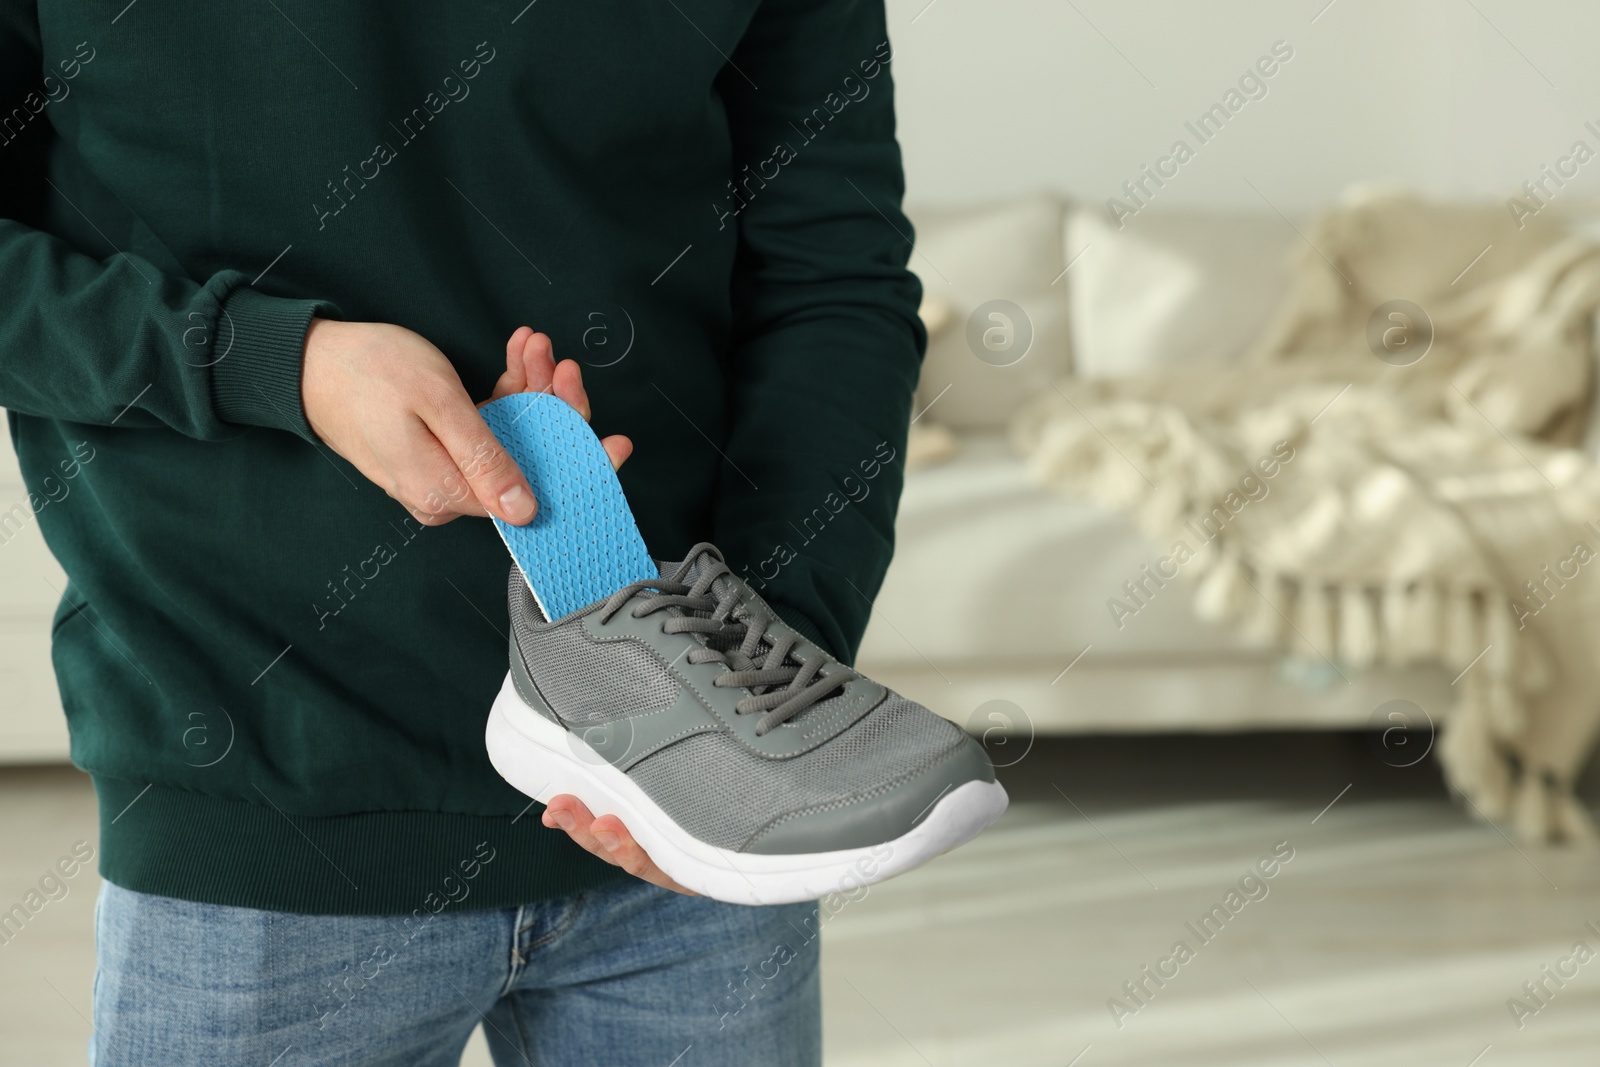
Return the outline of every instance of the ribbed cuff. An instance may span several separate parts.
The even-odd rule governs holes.
[[[234,290],[224,302],[214,347],[221,349],[212,368],[212,398],[218,417],[227,423],[284,429],[314,443],[317,439],[304,414],[301,390],[304,340],[313,316],[337,317],[337,309],[326,302],[268,296],[247,286]]]

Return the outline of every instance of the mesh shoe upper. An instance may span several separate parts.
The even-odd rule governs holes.
[[[719,847],[739,850],[763,833],[788,820],[861,802],[957,753],[968,740],[957,726],[892,692],[874,710],[824,746],[788,760],[768,760],[748,752],[726,734],[712,733],[690,737],[640,762],[629,773],[678,822],[698,838]]]
[[[741,713],[787,716],[776,728],[796,737],[821,731],[849,696],[839,690],[840,676],[861,677],[813,648],[785,625],[705,546],[685,565],[663,566],[663,574],[680,580],[662,587],[682,601],[645,614],[630,636],[597,638],[584,621],[612,609],[643,611],[662,589],[623,594],[553,622],[545,621],[518,570],[512,568],[509,591],[514,657],[520,656],[528,677],[558,719],[575,729],[655,714],[678,702],[685,688],[683,660],[717,658],[723,674],[717,685],[739,696]],[[938,792],[975,776],[993,779],[982,749],[951,722],[890,691],[863,715],[818,745],[782,759],[759,753],[731,730],[704,728],[716,716],[702,709],[694,712],[704,729],[665,745],[628,766],[626,773],[669,816],[694,837],[721,848],[759,850],[760,840],[789,835],[828,812],[862,814],[912,785],[926,792],[939,787],[940,774],[955,776]],[[652,635],[693,626],[694,652],[665,656]],[[793,686],[807,683],[799,665],[820,658],[809,667],[820,698],[795,700]],[[689,595],[703,566],[716,570],[715,587],[697,599]],[[779,670],[770,652],[791,645],[798,645]],[[920,798],[900,797],[900,808],[915,813]],[[719,602],[729,625],[722,629],[711,619]],[[744,606],[730,614],[726,609],[735,595]],[[783,684],[732,684],[789,679]]]
[[[668,708],[678,695],[679,684],[658,655],[641,643],[598,644],[573,618],[565,624],[534,630],[542,615],[520,571],[512,567],[509,597],[515,639],[542,695],[567,725],[591,726]]]

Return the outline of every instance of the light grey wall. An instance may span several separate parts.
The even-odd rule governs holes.
[[[1600,105],[1600,4],[1576,0],[1272,0],[887,0],[911,204],[960,206],[1044,187],[1100,204],[1183,136],[1197,152],[1155,196],[1156,203],[1262,208],[1262,195],[1291,214],[1325,203],[1351,182],[1389,179],[1447,196],[1486,196],[1503,201],[1582,140],[1599,153]],[[1267,83],[1267,96],[1247,103],[1214,141],[1202,146],[1185,128],[1280,39],[1295,53]],[[1556,193],[1556,202],[1598,198],[1599,157]]]

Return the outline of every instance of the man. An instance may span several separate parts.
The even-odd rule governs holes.
[[[0,0],[0,398],[31,485],[73,463],[80,493],[40,514],[41,529],[70,577],[55,623],[54,655],[77,763],[93,775],[102,810],[100,952],[91,1058],[98,1064],[450,1064],[481,1018],[498,1063],[817,1063],[820,1037],[814,909],[737,907],[672,893],[621,826],[564,797],[540,814],[484,758],[482,724],[505,670],[507,557],[485,515],[526,523],[538,504],[474,409],[493,395],[550,388],[592,418],[620,474],[650,550],[668,560],[707,538],[805,635],[844,658],[853,654],[890,553],[901,447],[923,342],[908,252],[882,0],[597,3],[197,4]],[[872,480],[823,526],[810,520],[846,476]]]

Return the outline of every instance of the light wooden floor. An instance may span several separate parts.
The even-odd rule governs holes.
[[[1583,966],[1520,1031],[1505,1004],[1582,939],[1600,951],[1600,937],[1582,927],[1600,920],[1600,858],[1594,853],[1515,846],[1443,801],[1431,767],[1396,772],[1375,762],[1355,738],[1296,737],[1062,741],[1041,745],[1005,777],[1017,801],[1002,823],[972,845],[844,906],[824,931],[826,1040],[830,1067],[1193,1065],[1545,1067],[1596,1063],[1600,1047],[1600,959]],[[91,920],[96,881],[91,871],[72,880],[67,897],[46,907],[12,943],[0,946],[0,1065],[82,1064],[93,967]],[[0,771],[0,901],[10,906],[74,840],[94,838],[94,811],[87,781],[73,771],[44,769]],[[1290,841],[1296,854],[1267,887],[1118,1029],[1105,1003],[1180,940],[1199,945],[1187,928],[1278,841]],[[489,1063],[476,1037],[464,1063]]]

